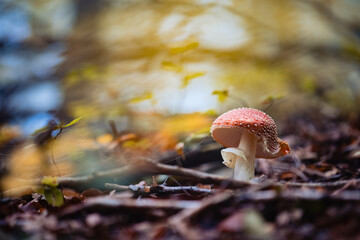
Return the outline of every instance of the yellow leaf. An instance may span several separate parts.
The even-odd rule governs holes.
[[[124,142],[122,146],[125,148],[129,148],[137,146],[136,145],[136,141],[134,140],[128,140]]]
[[[150,92],[146,92],[140,96],[136,97],[133,98],[128,101],[131,103],[138,103],[143,101],[152,99],[153,98],[153,94]]]
[[[220,90],[216,90],[212,92],[212,95],[216,95],[218,96],[218,100],[223,103],[224,102],[227,100],[228,96],[228,90],[218,91]]]
[[[183,44],[185,43],[176,44],[172,47],[170,47],[170,53],[173,54],[184,53],[182,52],[188,51],[194,49],[196,49],[198,47],[199,43],[197,42],[192,42]]]
[[[182,87],[184,87],[188,86],[188,85],[192,79],[205,75],[205,73],[203,72],[194,72],[196,73],[191,73],[187,75],[183,78]]]
[[[162,69],[169,71],[180,72],[184,69],[183,68],[181,65],[175,64],[169,61],[163,61],[162,64]]]
[[[147,139],[142,139],[137,141],[133,140],[130,140],[123,142],[122,147],[127,148],[134,148],[140,150],[145,150],[152,146],[152,142],[148,142],[150,141]]]
[[[113,136],[111,134],[107,133],[97,137],[96,140],[99,144],[103,145],[107,145],[111,143],[113,140]]]
[[[57,187],[58,185],[58,179],[59,178],[50,176],[46,176],[42,178],[41,183],[41,184],[53,187]]]
[[[80,121],[83,117],[83,116],[80,117],[73,120],[69,123],[61,127],[64,128],[69,127],[75,124]]]

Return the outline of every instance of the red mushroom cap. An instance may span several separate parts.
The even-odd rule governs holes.
[[[246,130],[258,137],[258,143],[255,157],[262,158],[275,158],[287,154],[290,150],[289,145],[277,137],[277,130],[276,125],[273,119],[265,113],[259,110],[251,108],[239,108],[227,112],[218,117],[213,123],[210,130],[213,138],[219,143],[227,147],[238,147],[243,131]]]

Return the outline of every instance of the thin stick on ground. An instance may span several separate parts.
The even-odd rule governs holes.
[[[228,187],[233,187],[239,188],[248,186],[253,184],[247,182],[237,181],[232,179],[196,170],[183,168],[181,167],[163,164],[156,162],[148,160],[142,160],[136,164],[132,164],[124,167],[95,173],[94,174],[80,177],[64,177],[58,178],[59,186],[66,187],[73,187],[78,188],[84,185],[88,185],[94,182],[100,182],[105,180],[108,182],[110,178],[116,178],[130,176],[138,176],[158,174],[162,174],[186,177],[188,177],[203,183],[217,184],[221,185],[225,185]]]
[[[135,193],[144,194],[165,193],[182,193],[186,191],[193,193],[214,193],[218,190],[212,189],[208,189],[202,188],[195,186],[168,186],[160,185],[154,186],[138,185],[140,184],[135,185],[131,185],[127,186],[110,183],[105,183],[105,187],[109,189],[116,190],[120,191],[129,190],[133,191]]]

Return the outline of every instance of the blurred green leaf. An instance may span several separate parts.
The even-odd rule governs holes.
[[[41,183],[43,186],[44,184],[44,195],[47,202],[51,205],[55,207],[59,207],[63,205],[64,203],[63,194],[62,196],[61,190],[57,188],[58,184],[58,177],[46,176],[42,178]]]
[[[56,177],[50,176],[46,176],[42,178],[41,183],[41,184],[52,187],[57,187],[58,185],[58,178]]]
[[[44,190],[44,194],[45,198],[49,205],[53,206],[54,207],[59,207],[63,205],[64,203],[64,199],[61,190],[55,187],[49,187],[45,186]]]
[[[83,116],[80,117],[73,120],[69,123],[63,126],[60,127],[65,128],[66,128],[71,126],[75,124],[80,121],[83,117]]]

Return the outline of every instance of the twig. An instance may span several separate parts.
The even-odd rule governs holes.
[[[252,185],[251,183],[239,181],[228,178],[191,169],[187,169],[181,167],[163,164],[148,160],[142,160],[136,164],[132,164],[121,168],[109,170],[107,171],[97,172],[91,175],[79,177],[62,177],[58,178],[59,185],[63,187],[68,187],[81,188],[87,185],[90,185],[95,182],[103,182],[103,184],[111,178],[116,178],[130,176],[138,176],[156,174],[163,174],[179,176],[185,177],[189,177],[199,181],[203,183],[210,183],[214,184],[225,185],[229,187],[238,188],[246,187]]]
[[[168,186],[160,185],[154,186],[138,185],[140,184],[135,185],[131,185],[127,186],[109,183],[105,183],[105,187],[109,189],[119,190],[121,191],[126,190],[130,190],[136,193],[144,194],[165,193],[181,193],[185,191],[188,191],[194,193],[213,193],[217,191],[214,189],[210,189],[200,188],[196,186]]]
[[[332,194],[332,195],[336,195],[340,193],[348,188],[353,185],[354,185],[355,187],[356,183],[355,179],[353,179],[347,182],[347,183],[340,188],[336,189]]]
[[[175,178],[171,176],[172,181],[174,181],[178,186],[182,186],[180,182],[175,179]],[[184,191],[189,197],[191,194],[185,190]],[[164,183],[163,185],[165,185]]]

